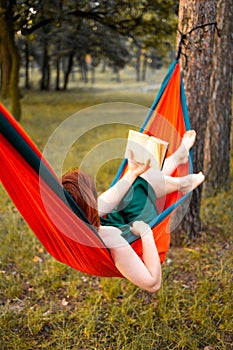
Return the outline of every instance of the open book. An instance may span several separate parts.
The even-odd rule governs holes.
[[[129,130],[127,145],[126,144],[125,158],[130,159],[130,150],[133,151],[134,159],[138,162],[145,163],[149,158],[151,167],[161,170],[164,162],[168,147],[169,143],[153,136],[150,136],[143,133],[132,130]]]

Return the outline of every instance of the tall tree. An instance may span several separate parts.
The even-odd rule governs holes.
[[[183,37],[186,45],[183,46],[182,66],[184,75],[184,80],[186,91],[187,101],[191,123],[191,127],[197,130],[197,138],[193,154],[194,168],[194,172],[198,172],[204,169],[204,151],[206,131],[208,116],[210,93],[210,80],[212,68],[212,59],[213,53],[215,26],[211,24],[216,22],[216,17],[215,0],[204,1],[198,0],[180,0],[179,15],[179,30],[187,35]],[[184,231],[188,233],[190,237],[195,236],[201,229],[200,210],[202,191],[202,187],[198,187],[193,193],[191,203],[183,221],[181,227]]]
[[[11,97],[11,111],[15,118],[19,120],[21,115],[20,100],[20,94],[18,85],[19,81],[20,58],[17,46],[16,47],[15,40],[14,24],[13,15],[13,8],[15,4],[16,0],[0,0],[0,51],[2,84],[1,89],[1,94],[3,98]]]
[[[233,0],[220,0],[216,1],[217,11],[217,16],[216,18],[218,31],[215,31],[213,56],[212,65],[212,71],[210,83],[209,119],[208,122],[208,137],[206,147],[206,170],[208,177],[205,187],[207,194],[215,194],[221,190],[228,190],[230,185],[230,136],[231,126],[232,104],[232,83],[233,61],[233,42],[232,38],[233,28]]]

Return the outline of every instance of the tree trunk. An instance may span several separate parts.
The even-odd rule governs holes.
[[[107,64],[107,60],[105,59],[103,59],[102,64],[101,73],[105,73],[106,71]]]
[[[46,39],[44,42],[43,53],[42,70],[41,86],[40,87],[41,90],[49,90],[50,75],[49,68],[49,64],[48,49],[48,45]]]
[[[30,89],[29,76],[29,67],[30,63],[29,54],[29,40],[28,36],[25,36],[25,51],[24,49],[25,55],[25,87],[26,89]]]
[[[208,123],[208,136],[206,148],[207,153],[205,167],[208,174],[208,178],[205,186],[206,194],[216,194],[221,190],[228,190],[230,186],[230,139],[232,104],[232,74],[233,62],[232,57],[233,47],[231,38],[233,31],[233,2],[226,0],[219,0],[217,3],[217,23],[218,31],[215,32],[214,43],[214,47],[212,67],[212,74],[210,82],[210,96],[209,113],[210,117]]]
[[[20,96],[19,87],[18,88],[19,82],[20,56],[19,55],[18,49],[15,43],[14,28],[12,16],[13,16],[12,11],[15,2],[13,0],[7,2],[2,0],[0,3],[0,43],[0,50],[2,69],[2,86],[1,93],[3,98],[10,97],[11,103],[11,112],[16,119],[19,120],[21,116]]]
[[[5,42],[6,38],[5,34],[4,36],[5,31],[5,27],[3,23],[3,18],[1,15],[0,20],[0,25],[1,29],[0,34],[0,46],[1,66],[1,95],[3,99],[7,98],[9,95],[9,86],[11,67],[11,60],[10,53],[8,49],[8,47]]]
[[[95,82],[95,66],[93,65],[91,65],[91,82],[94,86]]]
[[[148,62],[147,59],[147,54],[145,53],[143,58],[142,71],[142,81],[146,81],[146,74]]]
[[[115,64],[113,64],[113,72],[114,76],[113,80],[114,80],[118,83],[122,82],[121,81],[119,67]]]
[[[11,41],[10,48],[12,60],[11,74],[10,77],[9,93],[11,100],[11,111],[16,120],[20,120],[21,114],[20,97],[20,93],[18,85],[19,85],[19,80],[20,60],[20,56],[17,48],[14,41],[14,36]]]
[[[86,83],[88,83],[88,67],[86,62],[85,55],[84,57],[83,55],[79,57],[79,63],[80,69],[81,81],[82,81]]]
[[[65,72],[64,81],[63,90],[66,90],[67,88],[68,83],[70,74],[72,70],[73,66],[73,64],[74,52],[72,51],[69,55],[68,62],[68,64],[67,68]]]
[[[139,48],[137,49],[136,58],[136,63],[135,67],[136,71],[136,81],[139,82],[140,80],[140,75],[141,59],[141,48]]]
[[[187,46],[183,46],[182,51],[187,57],[182,59],[183,74],[186,92],[187,102],[191,124],[191,127],[197,131],[197,140],[193,151],[194,173],[203,170],[204,162],[204,144],[208,115],[208,110],[210,91],[210,79],[212,67],[212,63],[214,36],[215,27],[211,24],[202,28],[198,28],[187,34],[186,41]],[[179,10],[179,28],[182,33],[188,33],[192,28],[209,23],[215,22],[216,17],[215,4],[214,0],[203,1],[199,0],[181,0]],[[191,239],[195,237],[197,233],[201,231],[200,208],[201,203],[202,187],[198,187],[193,193],[189,209],[181,225],[181,229],[187,233]]]
[[[56,75],[55,86],[55,90],[58,91],[60,90],[60,57],[57,57],[56,60]]]

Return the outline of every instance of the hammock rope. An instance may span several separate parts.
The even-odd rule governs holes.
[[[80,271],[94,275],[111,277],[116,276],[121,277],[120,272],[116,268],[110,253],[106,246],[81,210],[71,197],[63,188],[58,178],[31,139],[5,108],[0,103],[0,180],[20,213],[48,252],[56,259]],[[140,132],[148,132],[169,142],[169,154],[173,153],[177,148],[185,131],[190,128],[187,108],[183,84],[181,77],[179,62],[175,60],[171,65],[154,102],[141,128]],[[183,197],[177,192],[167,196],[162,205],[160,215],[150,224],[153,230],[155,242],[160,256],[161,264],[164,260],[170,243],[169,222],[171,213],[187,196]],[[182,176],[192,171],[190,161],[189,164],[181,166],[174,172],[173,176]],[[140,238],[135,237],[135,241],[130,245],[142,259],[142,247]],[[114,183],[118,180],[125,170],[128,163],[124,160],[113,182]],[[46,198],[46,207],[43,205]]]

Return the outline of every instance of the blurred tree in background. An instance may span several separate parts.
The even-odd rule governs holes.
[[[159,66],[168,52],[174,51],[177,20],[178,0],[136,0],[132,1],[126,0],[108,0],[90,1],[58,0],[46,1],[30,0],[26,1],[18,0],[0,0],[0,23],[2,29],[0,36],[1,82],[1,91],[3,99],[10,96],[12,103],[12,113],[18,120],[20,116],[20,107],[18,86],[20,62],[25,68],[25,87],[30,89],[29,64],[35,64],[40,68],[41,76],[40,89],[45,90],[50,89],[51,83],[51,69],[56,71],[55,89],[66,89],[73,66],[79,64],[83,81],[88,80],[87,71],[88,65],[92,74],[90,79],[95,80],[95,67],[102,62],[111,66],[116,74],[130,62],[134,62],[138,81],[145,78],[145,74],[148,61],[156,66],[155,61],[159,59]],[[140,71],[143,56],[143,69]]]

